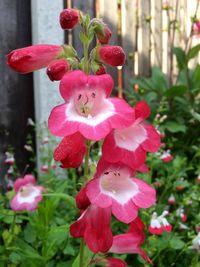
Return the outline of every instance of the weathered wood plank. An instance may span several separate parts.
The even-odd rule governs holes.
[[[101,0],[99,2],[99,6],[100,10],[99,12],[100,18],[102,18],[104,22],[108,25],[112,32],[112,36],[110,42],[111,45],[117,45],[118,43],[118,11],[117,0],[111,0],[107,1],[105,0]],[[117,77],[118,77],[116,68],[113,68],[107,67],[109,73],[113,78],[115,82],[115,85],[117,85]]]
[[[162,1],[160,0],[151,0],[151,66],[157,66],[161,67],[162,65]]]
[[[143,0],[139,0],[139,21],[138,38],[138,42],[139,62],[139,74],[142,75],[148,76],[150,73],[150,22],[149,24],[148,20],[150,17],[150,1]]]
[[[32,76],[31,74],[25,75],[20,75],[9,68],[6,64],[6,56],[11,50],[25,46],[30,45],[31,41],[31,32],[30,9],[30,1],[19,1],[15,0],[11,1],[3,0],[0,3],[0,51],[1,49],[0,58],[1,88],[0,91],[0,180],[4,177],[7,168],[3,163],[5,151],[8,149],[8,146],[12,146],[15,151],[16,160],[18,168],[22,173],[27,161],[27,156],[23,146],[24,146],[27,133],[27,117],[34,117]]]
[[[124,51],[125,49],[126,57],[126,63],[124,67],[123,68],[124,88],[127,88],[129,84],[130,80],[130,78],[132,78],[134,74],[134,53],[136,49],[136,40],[137,34],[136,30],[137,16],[137,0],[130,1],[128,0],[124,0],[126,1],[122,1],[122,44]]]

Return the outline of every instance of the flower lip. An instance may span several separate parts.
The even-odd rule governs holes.
[[[100,187],[102,192],[110,196],[122,204],[126,203],[139,192],[137,184],[135,183],[129,178],[130,176],[126,169],[111,170],[109,169],[104,172],[100,178]]]

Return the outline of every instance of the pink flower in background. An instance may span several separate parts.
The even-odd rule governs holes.
[[[168,199],[168,204],[170,205],[174,205],[176,202],[176,200],[173,194],[172,193]]]
[[[140,208],[149,208],[155,203],[156,199],[156,193],[155,189],[140,179],[134,178],[132,176],[133,171],[124,164],[111,164],[102,160],[98,163],[97,170],[95,176],[87,185],[87,195],[92,204],[94,204],[102,208],[106,208],[111,207],[113,215],[119,220],[125,223],[129,223],[137,217],[139,207]]]
[[[96,261],[94,261],[96,265],[94,266],[110,267],[127,267],[127,265],[123,260],[116,258],[106,258],[98,259],[98,258],[94,260]]]
[[[165,151],[164,151],[160,157],[161,160],[166,163],[172,161],[173,160],[173,156],[171,155],[169,150]]]
[[[66,30],[73,29],[79,22],[79,11],[77,9],[67,8],[69,9],[64,9],[60,14],[60,24],[62,29]]]
[[[5,152],[6,159],[4,160],[4,164],[11,165],[13,165],[15,161],[14,156],[13,154],[9,152]]]
[[[48,172],[49,170],[49,168],[47,164],[45,164],[41,166],[40,171],[43,172]]]
[[[74,133],[74,134],[64,137],[61,142],[58,146],[54,151],[54,159],[57,161],[61,161],[62,165],[60,166],[63,168],[78,168],[81,164],[83,160],[86,151],[85,138],[78,132]]]
[[[194,22],[192,26],[193,34],[193,35],[195,38],[199,38],[200,36],[200,21],[196,21],[198,22]]]
[[[106,74],[97,76],[98,75],[86,75],[83,71],[77,70],[65,74],[60,84],[60,92],[66,103],[58,106],[53,109],[50,115],[48,123],[49,128],[52,134],[59,136],[68,136],[77,132],[79,132],[86,138],[92,140],[99,140],[103,138],[114,128],[123,128],[129,126],[132,122],[132,109],[124,100],[117,98],[109,98],[113,87],[113,81],[110,75]]]
[[[197,183],[200,183],[200,174],[199,174],[196,180]]]
[[[109,208],[100,208],[95,205],[90,205],[82,214],[78,219],[77,221],[73,223],[70,227],[70,232],[72,236],[76,238],[83,237],[86,243],[92,252],[93,251],[95,253],[100,252],[104,253],[108,251],[110,248],[112,244],[113,239],[111,227],[111,209]]]
[[[119,254],[128,253],[126,254],[132,253],[136,253],[138,254],[152,265],[153,265],[152,261],[151,261],[146,253],[141,249],[141,245],[144,243],[145,237],[144,233],[143,232],[144,227],[145,227],[142,221],[138,218],[136,218],[131,224],[126,234],[120,234],[113,237],[113,242],[112,246],[109,251],[110,252]]]
[[[44,191],[44,187],[42,186],[35,185],[36,183],[34,176],[30,175],[25,175],[24,178],[18,178],[14,183],[14,190],[16,193],[12,200],[10,204],[11,208],[15,211],[23,211],[21,210],[33,211],[37,209],[38,203],[42,201],[42,192]]]
[[[97,60],[105,64],[109,65],[113,67],[121,66],[125,64],[125,60],[126,58],[125,53],[121,46],[114,46],[108,45],[104,45],[97,48]]]
[[[140,101],[133,110],[132,115],[134,120],[132,124],[128,128],[122,129],[117,129],[113,131],[105,138],[102,149],[102,155],[105,160],[111,162],[122,162],[127,165],[131,168],[137,169],[145,162],[146,156],[146,152],[155,152],[159,149],[160,145],[160,137],[155,128],[151,125],[144,123],[144,119],[150,115],[150,110],[148,106],[145,101]]]
[[[61,54],[62,54],[63,50],[62,46],[45,44],[41,44],[39,45],[35,45],[22,48],[11,51],[7,56],[7,63],[10,67],[16,71],[24,74],[38,70],[47,66]]]
[[[168,213],[168,211],[165,211],[159,216],[158,217],[156,212],[153,213],[152,218],[150,223],[150,227],[149,225],[148,230],[151,234],[160,235],[164,232],[171,232],[172,230],[172,225],[170,225],[165,217]]]
[[[51,81],[56,81],[61,80],[65,73],[69,71],[70,70],[70,66],[67,60],[65,59],[59,59],[55,60],[48,65],[46,72],[48,76]]]

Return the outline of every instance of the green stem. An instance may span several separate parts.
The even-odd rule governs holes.
[[[79,256],[80,254],[79,263],[79,267],[83,267],[84,259],[84,253],[85,243],[83,238],[81,239],[80,248],[80,252]]]
[[[16,216],[17,218],[16,213],[14,213],[13,219],[11,227],[11,234],[13,238],[15,226],[16,220]]]

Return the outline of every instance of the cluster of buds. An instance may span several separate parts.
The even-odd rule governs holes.
[[[113,67],[122,66],[125,62],[125,54],[122,47],[109,45],[112,33],[108,26],[98,19],[91,20],[76,9],[64,9],[60,15],[60,24],[63,30],[70,30],[80,25],[84,30],[79,34],[84,47],[84,56],[81,60],[72,46],[66,45],[37,45],[15,50],[8,55],[8,64],[14,69],[22,73],[26,73],[46,67],[50,80],[60,80],[59,89],[61,97],[64,99],[64,103],[53,108],[49,117],[48,126],[52,134],[63,138],[58,146],[54,151],[54,159],[61,162],[61,168],[78,168],[82,163],[85,156],[85,174],[86,180],[76,198],[77,207],[80,211],[80,217],[70,226],[70,233],[75,238],[82,238],[93,253],[137,253],[147,261],[152,263],[141,247],[145,239],[143,231],[145,226],[138,216],[138,210],[142,208],[148,208],[156,203],[156,190],[144,181],[135,177],[136,172],[148,172],[148,168],[145,163],[147,152],[157,152],[160,146],[160,136],[154,126],[149,124],[144,121],[150,114],[150,109],[146,102],[140,101],[133,108],[123,99],[111,96],[114,85],[113,79],[106,71],[104,63]],[[14,185],[16,195],[11,203],[11,207],[16,210],[26,209],[31,210],[35,209],[41,198],[42,187],[35,186],[35,181],[33,177],[26,177]],[[88,160],[91,144],[101,140],[103,144],[100,158],[93,178],[88,181]],[[127,232],[119,235],[113,235],[111,225],[112,214],[120,221],[129,225]],[[112,266],[127,266],[122,260],[102,257],[93,259],[97,265]],[[157,218],[164,231],[169,231],[170,227],[164,217],[165,213]],[[98,41],[97,45],[88,56],[88,48],[94,35]],[[22,198],[29,204],[30,199],[34,200],[30,208],[25,204],[20,207],[19,203],[23,203]]]

